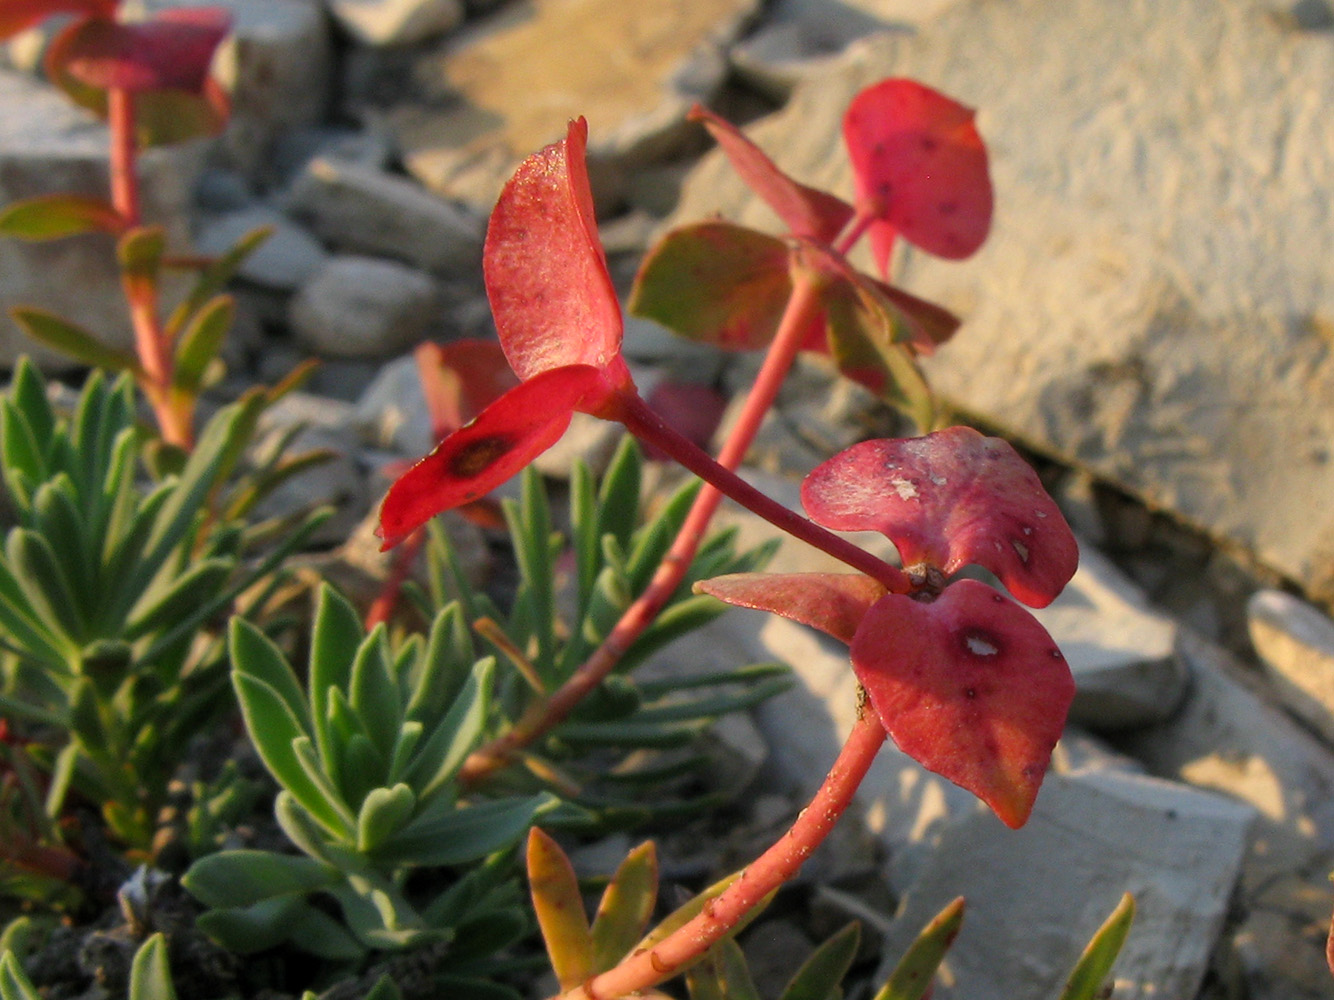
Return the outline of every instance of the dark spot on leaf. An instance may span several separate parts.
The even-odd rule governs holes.
[[[921,147],[924,152],[933,152],[938,148],[938,144],[937,140],[930,136],[923,136],[921,140]]]
[[[975,687],[969,687],[964,689],[964,697],[970,700],[975,700],[977,696],[977,691]]]
[[[956,213],[959,207],[957,202],[951,201],[947,201],[938,204],[937,208],[939,213],[946,216]]]
[[[461,478],[470,478],[480,474],[502,455],[509,451],[513,446],[511,438],[505,435],[494,435],[479,439],[467,445],[451,458],[449,467],[452,474]]]

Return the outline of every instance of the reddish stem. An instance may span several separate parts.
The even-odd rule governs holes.
[[[127,229],[137,226],[142,222],[137,171],[137,144],[134,93],[126,89],[112,87],[108,93],[108,121],[110,133],[110,182],[113,206],[121,216]]]
[[[425,543],[427,536],[426,528],[417,528],[395,551],[395,558],[388,575],[367,612],[364,624],[365,629],[369,632],[374,626],[383,622],[388,622],[394,610],[399,596],[413,564]]]
[[[612,1000],[663,982],[703,955],[773,891],[794,876],[809,855],[819,846],[845,811],[887,736],[876,714],[868,710],[858,720],[820,788],[784,836],[760,856],[694,918],[653,946],[637,950],[615,967],[558,996],[555,1000]]]
[[[650,625],[679,586],[689,567],[723,494],[706,481],[677,536],[644,592],[629,606],[596,651],[548,698],[534,702],[513,728],[469,757],[460,774],[465,783],[475,782],[504,766],[515,752],[531,744],[562,721],[610,673],[631,645]],[[727,471],[736,468],[747,453],[790,368],[819,302],[819,286],[798,270],[784,316],[755,381],[719,455],[717,464]]]
[[[876,218],[863,207],[858,209],[853,218],[833,247],[834,251],[840,255],[846,256]]]

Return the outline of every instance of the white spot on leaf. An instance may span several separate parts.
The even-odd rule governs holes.
[[[1011,543],[1016,552],[1024,563],[1027,563],[1029,558],[1029,548],[1017,540],[1012,540]]]
[[[984,639],[975,635],[966,637],[966,643],[971,652],[979,656],[995,656],[998,652],[998,648]]]
[[[919,495],[915,484],[910,480],[899,478],[895,478],[889,482],[901,500],[909,500],[916,499]]]

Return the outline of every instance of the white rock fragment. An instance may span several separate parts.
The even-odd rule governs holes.
[[[1265,590],[1252,595],[1247,606],[1249,633],[1257,653],[1281,700],[1292,712],[1317,731],[1328,741],[1334,742],[1334,622],[1309,604],[1281,591]]]
[[[435,282],[427,275],[400,263],[351,255],[333,257],[311,278],[303,284],[289,305],[289,319],[298,340],[310,350],[337,358],[370,358],[398,354],[419,342],[435,315],[437,300]]]

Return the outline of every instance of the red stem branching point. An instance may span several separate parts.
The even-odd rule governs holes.
[[[611,1000],[649,988],[676,975],[729,933],[742,919],[776,889],[793,877],[812,852],[821,844],[847,808],[887,736],[875,713],[868,710],[859,718],[820,788],[784,836],[755,860],[723,892],[709,902],[697,916],[653,946],[634,951],[617,966],[564,993],[554,1000]]]

